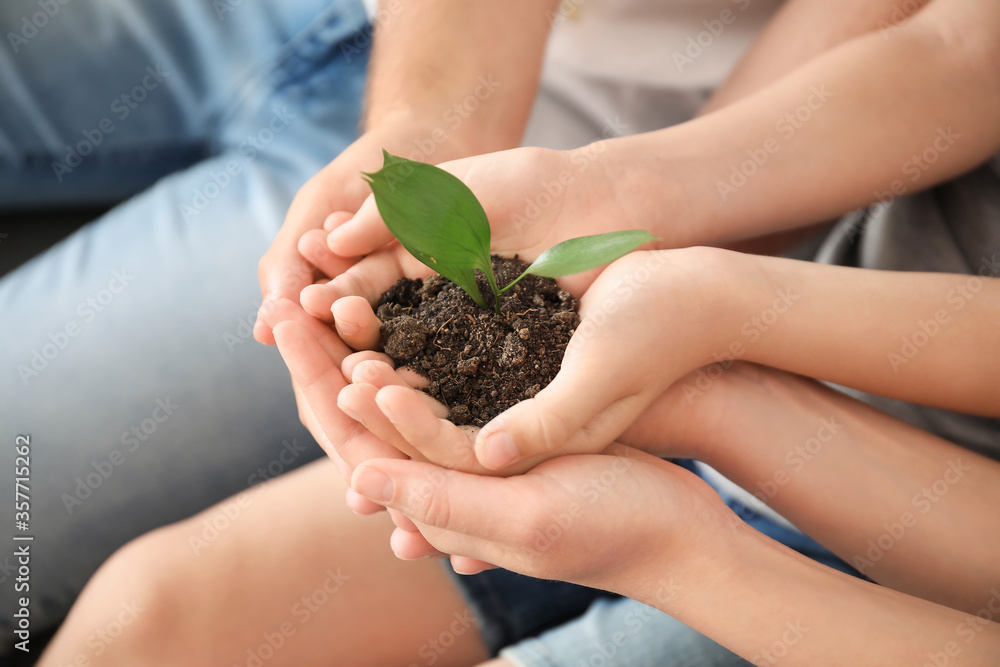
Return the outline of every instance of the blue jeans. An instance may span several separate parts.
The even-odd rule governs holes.
[[[38,634],[58,623],[93,572],[116,548],[144,532],[185,517],[261,481],[318,457],[320,450],[298,420],[286,368],[275,349],[256,344],[250,335],[259,302],[256,269],[298,188],[355,138],[367,59],[368,23],[360,0],[121,0],[116,2],[5,0],[0,10],[0,215],[8,221],[13,211],[92,202],[128,200],[0,281],[0,495],[4,500],[0,525],[0,646],[10,648],[16,564],[11,541],[15,437],[26,433],[31,443],[30,519],[31,551],[31,628]]]

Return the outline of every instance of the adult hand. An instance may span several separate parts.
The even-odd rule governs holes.
[[[461,573],[474,573],[489,563],[533,577],[562,580],[628,594],[634,592],[637,582],[677,571],[696,562],[708,539],[735,519],[709,485],[688,471],[644,453],[616,444],[607,450],[607,455],[580,455],[560,457],[544,463],[525,474],[504,479],[463,473],[416,461],[376,460],[365,462],[354,473],[351,486],[362,495],[408,516],[436,548],[453,555],[453,566]]]
[[[290,206],[285,222],[259,263],[258,270],[264,311],[275,300],[288,299],[298,303],[300,291],[318,279],[335,277],[355,263],[357,258],[333,255],[327,248],[325,238],[327,233],[346,219],[351,219],[371,191],[361,176],[361,172],[377,170],[381,163],[382,148],[407,154],[413,150],[415,141],[426,139],[437,128],[436,124],[411,118],[401,119],[394,117],[367,131],[302,187]],[[425,160],[440,161],[468,154],[469,150],[453,135],[444,135],[442,142],[432,142],[436,149]],[[254,328],[255,339],[266,344],[275,344],[272,331],[265,318],[259,318]]]

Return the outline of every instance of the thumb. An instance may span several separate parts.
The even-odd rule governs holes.
[[[393,240],[393,236],[385,224],[379,212],[373,195],[369,195],[353,218],[339,225],[330,232],[327,238],[327,243],[331,252],[342,257],[358,257],[370,254]]]
[[[610,332],[589,330],[583,323],[576,332],[568,347],[560,370],[552,382],[533,397],[510,408],[485,426],[478,435],[475,445],[476,456],[482,465],[493,471],[532,457],[550,458],[555,453],[595,453],[607,446],[642,410],[641,399],[635,389],[634,374],[627,369],[628,360],[620,338],[607,336]]]

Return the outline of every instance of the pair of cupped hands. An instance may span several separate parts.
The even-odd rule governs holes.
[[[705,311],[705,275],[716,275],[713,249],[636,251],[601,269],[559,279],[560,286],[580,298],[581,323],[569,344],[559,373],[549,386],[495,418],[479,431],[448,422],[446,408],[418,390],[422,379],[378,351],[380,324],[372,308],[382,293],[402,277],[421,278],[432,272],[396,243],[381,218],[371,195],[354,212],[333,211],[319,226],[300,234],[296,247],[302,261],[290,271],[312,270],[312,279],[295,300],[267,287],[254,334],[261,342],[276,343],[291,373],[301,418],[350,484],[347,502],[356,513],[369,514],[388,508],[397,526],[391,537],[392,550],[403,559],[449,556],[456,571],[471,574],[496,565],[532,576],[564,580],[614,590],[629,564],[676,556],[678,551],[695,549],[697,535],[726,520],[719,498],[697,477],[657,456],[688,456],[719,408],[713,400],[685,401],[682,378],[704,364],[711,338],[696,329],[700,311]],[[491,222],[493,252],[532,260],[549,247],[568,238],[638,227],[616,203],[606,170],[561,151],[521,148],[440,164],[475,191]],[[350,197],[333,198],[323,189],[344,186],[335,162],[303,189],[288,215],[315,215],[325,207],[349,204]],[[561,181],[564,189],[557,197],[539,198],[545,184]],[[347,189],[360,200],[361,175]],[[262,282],[275,272],[264,256]]]

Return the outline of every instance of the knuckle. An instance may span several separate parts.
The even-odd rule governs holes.
[[[416,517],[423,523],[443,529],[448,529],[452,520],[452,514],[450,498],[447,485],[447,480],[452,473],[440,470],[436,470],[416,480],[407,491],[403,502],[409,513]]]

